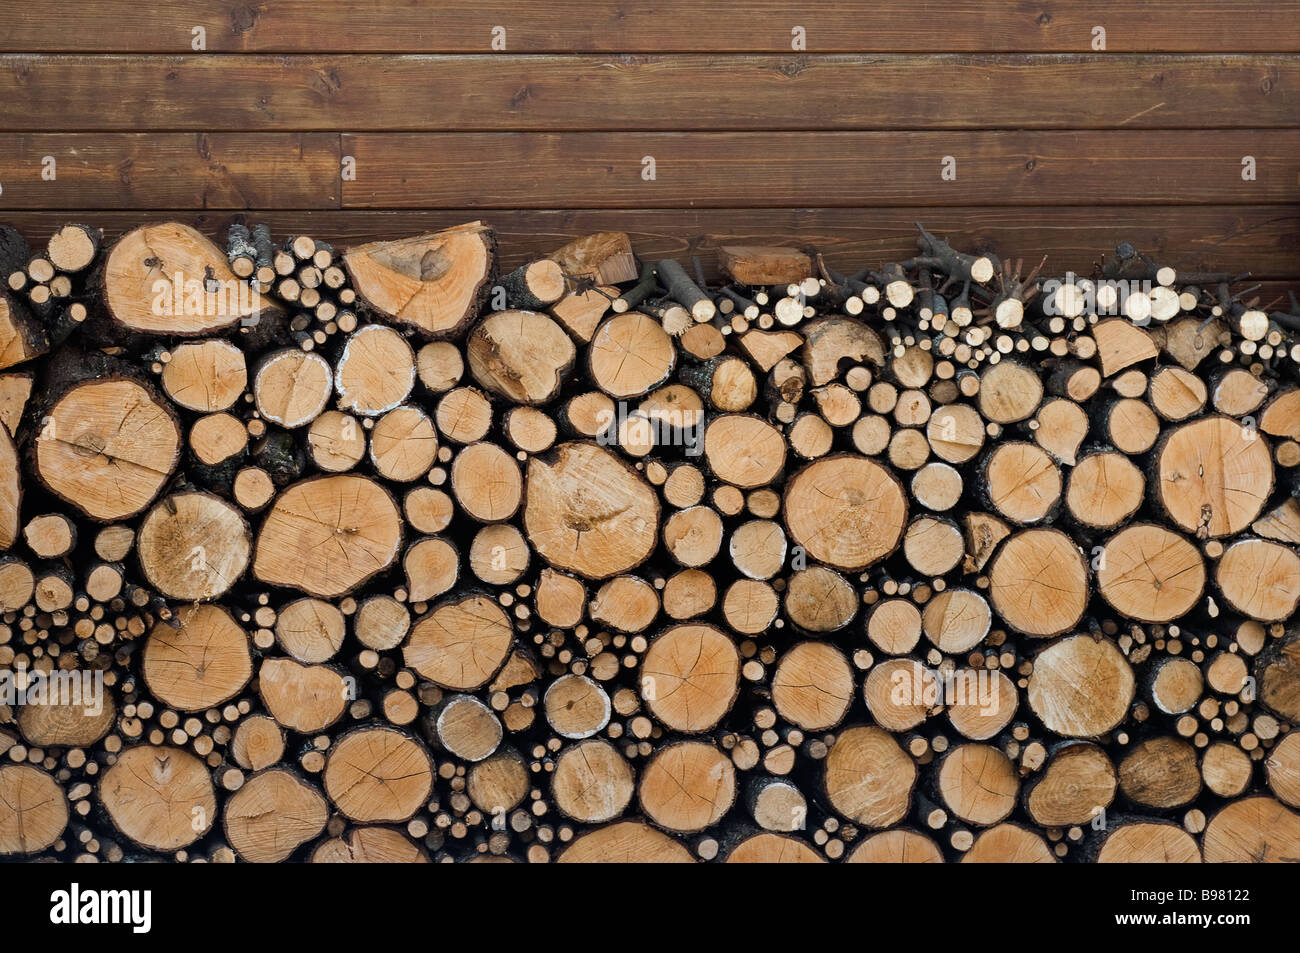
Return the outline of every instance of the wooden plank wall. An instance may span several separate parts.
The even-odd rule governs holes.
[[[924,0],[699,3],[695,0],[560,0],[463,4],[401,0],[96,0],[0,1],[0,216],[39,241],[64,220],[85,220],[117,233],[147,219],[181,218],[219,237],[232,219],[270,221],[277,234],[304,231],[342,243],[393,237],[482,217],[497,227],[507,265],[596,228],[626,229],[646,257],[705,252],[723,239],[816,244],[845,271],[911,254],[916,220],[964,245],[1086,273],[1121,239],[1184,269],[1250,271],[1272,291],[1300,282],[1300,1]],[[956,180],[942,177],[946,157],[955,162]]]

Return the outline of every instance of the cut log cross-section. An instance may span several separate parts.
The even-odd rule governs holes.
[[[150,850],[171,851],[187,846],[202,837],[214,824],[217,814],[217,801],[208,770],[198,757],[180,748],[144,745],[128,749],[104,774],[99,785],[99,796],[115,826],[130,840]]]
[[[1209,417],[1179,427],[1168,436],[1157,451],[1156,474],[1160,502],[1174,523],[1185,531],[1203,537],[1215,537],[1240,532],[1259,516],[1273,486],[1273,467],[1268,445],[1253,431],[1226,417]]]
[[[604,579],[636,567],[650,555],[658,536],[659,502],[645,480],[609,451],[592,443],[568,443],[557,446],[550,457],[534,457],[528,462],[524,523],[529,537],[539,554],[556,569],[572,571],[588,579]]]
[[[145,225],[123,236],[109,253],[103,274],[104,296],[111,319],[128,332],[184,336],[197,336],[226,329],[257,316],[260,321],[269,321],[260,297],[230,270],[226,255],[212,242],[190,226],[177,223]]]
[[[291,486],[276,499],[259,532],[251,572],[264,583],[295,588],[322,599],[344,595],[365,580],[386,569],[397,559],[402,535],[402,519],[390,494],[382,486],[364,477],[348,475],[310,479]]]
[[[1055,529],[1030,529],[1012,535],[1001,544],[987,568],[990,597],[994,608],[1006,624],[1030,636],[1046,637],[1058,635],[1071,629],[1080,621],[1088,602],[1089,592],[1087,567],[1081,550],[1065,533]]]
[[[49,489],[93,519],[108,522],[134,516],[145,508],[169,479],[179,460],[181,444],[180,424],[165,400],[135,380],[113,379],[76,384],[52,405],[36,436],[35,464],[37,473]]]
[[[143,677],[156,697],[182,711],[197,711],[212,708],[236,696],[248,683],[252,675],[252,665],[247,634],[223,608],[211,604],[183,608],[178,614],[178,628],[162,622],[155,626],[145,646],[142,669]]]
[[[900,543],[907,518],[907,500],[901,484],[891,471],[873,460],[853,455],[837,455],[813,463],[798,472],[787,484],[783,509],[787,528],[793,541],[815,559],[840,569],[859,570],[871,565],[892,552]]]
[[[641,669],[640,688],[649,710],[669,728],[684,732],[700,732],[713,727],[731,707],[739,686],[740,657],[730,637],[712,626],[699,624],[685,624],[668,629],[651,643]]]
[[[434,234],[393,241],[376,242],[346,251],[343,262],[359,297],[382,316],[430,337],[454,337],[463,332],[477,314],[487,292],[495,254],[495,240],[490,229],[477,221]]]

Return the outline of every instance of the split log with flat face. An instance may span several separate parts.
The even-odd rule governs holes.
[[[0,422],[11,437],[16,434],[32,395],[35,375],[32,371],[17,371],[0,374]]]
[[[1150,335],[1129,320],[1116,318],[1098,322],[1091,331],[1096,342],[1103,377],[1110,377],[1135,364],[1158,356],[1158,351]]]
[[[46,333],[25,303],[17,296],[0,289],[0,368],[11,367],[25,363],[46,353],[50,344]]]
[[[394,241],[381,241],[349,249],[342,258],[354,289],[369,307],[392,322],[412,328],[429,338],[459,337],[477,315],[489,289],[495,254],[495,240],[490,229],[477,221],[437,233]]]
[[[293,485],[277,497],[258,534],[252,573],[261,582],[294,588],[320,598],[332,598],[343,595],[391,565],[397,557],[401,542],[401,517],[389,492],[365,477],[347,475],[309,479]]]
[[[7,430],[0,428],[0,550],[8,550],[17,540],[19,535],[22,493],[20,460],[14,443]]]
[[[181,436],[178,420],[165,400],[137,381],[121,378],[86,382],[75,385],[55,401],[42,421],[35,442],[35,470],[48,489],[93,519],[108,522],[134,516],[145,508],[170,478],[180,458]]]
[[[568,243],[548,256],[559,264],[565,274],[574,279],[586,279],[603,284],[616,284],[634,281],[637,277],[636,259],[632,249],[629,237],[625,232],[606,231],[583,236]]]
[[[813,274],[811,259],[806,253],[793,248],[762,246],[733,246],[718,247],[719,267],[736,281],[748,286],[767,285],[782,285],[799,282]]]
[[[557,569],[570,571],[589,579],[605,579],[636,567],[651,554],[659,533],[659,502],[648,482],[609,451],[594,444],[577,442],[558,445],[549,455],[533,457],[528,463],[523,520],[528,538],[542,558]]]

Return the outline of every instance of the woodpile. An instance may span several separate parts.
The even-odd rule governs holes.
[[[255,224],[231,226],[225,250],[185,224],[148,224],[108,243],[96,228],[72,223],[34,250],[11,228],[0,236],[0,856],[65,860],[730,862],[1271,861],[1300,858],[1300,463],[1300,305],[1259,301],[1240,275],[1178,274],[1123,244],[1089,276],[1055,276],[920,232],[914,258],[838,272],[817,249],[721,244],[715,261],[639,260],[624,233],[591,234],[514,269],[498,268],[492,229],[480,223],[348,249]]]

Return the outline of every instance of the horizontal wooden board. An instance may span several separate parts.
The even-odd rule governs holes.
[[[1271,204],[1300,201],[1300,130],[1168,131],[1121,130],[1082,132],[945,132],[799,133],[347,134],[342,137],[343,154],[356,158],[357,178],[343,183],[344,208],[475,207],[717,207],[963,205]],[[1244,182],[1242,159],[1254,159],[1256,179]],[[940,177],[955,160],[955,182]]]
[[[926,52],[936,51],[1085,52],[1091,50],[1096,26],[1104,28],[1109,52],[1215,52],[1300,51],[1300,1],[1282,0],[1263,4],[1249,0],[1101,0],[1068,3],[1057,0],[890,0],[868,6],[848,0],[799,3],[788,0],[748,0],[723,7],[686,0],[639,4],[618,0],[554,0],[541,4],[486,0],[472,4],[443,0],[415,4],[405,0],[276,0],[272,4],[205,0],[49,0],[40,4],[6,3],[0,47],[7,51],[65,51],[188,52],[197,26],[209,51],[492,52],[493,27],[505,27],[505,49],[510,52],[591,51],[636,52],[702,51],[790,52],[794,27],[803,27],[809,52]]]
[[[337,208],[340,201],[338,135],[318,133],[108,134],[23,134],[0,136],[0,217],[12,209],[142,209],[195,208],[236,209],[256,207]],[[47,178],[52,158],[54,178]]]
[[[369,131],[895,129],[1042,128],[1046,129],[1282,127],[1300,125],[1300,56],[921,55],[707,56],[689,54],[645,57],[575,56],[21,56],[0,56],[0,129],[21,130]]]
[[[845,272],[913,255],[917,220],[962,248],[1036,262],[1046,254],[1050,271],[1088,274],[1119,242],[1127,241],[1159,262],[1189,271],[1251,272],[1261,279],[1300,279],[1300,206],[1286,206],[1106,207],[1067,207],[688,209],[635,209],[495,210],[482,216],[497,232],[502,265],[509,268],[554,250],[578,235],[601,230],[627,230],[636,253],[646,260],[699,255],[706,270],[713,270],[717,245],[731,243],[798,245],[821,249],[829,263]],[[24,212],[0,216],[0,220],[17,226],[33,244],[43,243],[58,225],[77,220],[103,228],[111,239],[146,221],[173,219],[190,222],[222,242],[231,221],[268,223],[276,238],[305,232],[341,247],[437,230],[477,218],[478,212],[461,210],[197,212],[178,210],[147,212]]]

